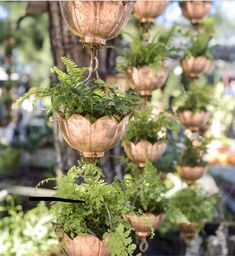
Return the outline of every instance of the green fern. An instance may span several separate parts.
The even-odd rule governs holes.
[[[124,176],[124,189],[126,197],[129,198],[130,202],[136,213],[143,212],[149,212],[159,214],[166,210],[167,201],[164,196],[164,192],[166,192],[166,188],[152,163],[146,162],[144,169],[139,167],[131,162],[131,165],[127,165],[126,172],[131,167],[130,173]]]
[[[125,72],[130,67],[135,67],[139,68],[145,66],[145,65],[150,66],[157,70],[162,64],[162,63],[170,53],[176,50],[175,48],[171,46],[171,40],[174,34],[175,26],[173,28],[167,31],[165,35],[157,36],[159,37],[155,36],[148,42],[146,44],[141,36],[134,37],[128,34],[131,37],[132,41],[128,49],[124,49],[119,56],[116,61],[116,68],[118,72]]]
[[[216,214],[217,195],[213,196],[209,195],[204,191],[194,186],[192,186],[185,189],[178,191],[169,201],[169,209],[167,217],[171,222],[176,224],[192,222],[193,223],[203,223],[206,221],[212,221]]]
[[[119,121],[126,116],[133,113],[135,107],[140,104],[141,100],[137,94],[136,91],[132,90],[127,91],[125,95],[115,88],[101,80],[93,80],[88,84],[83,83],[87,69],[88,68],[78,68],[74,62],[67,58],[61,58],[66,68],[66,73],[56,67],[52,68],[52,72],[56,74],[59,82],[55,85],[47,89],[34,88],[29,91],[14,104],[14,107],[22,102],[27,98],[34,94],[39,98],[50,96],[51,98],[51,108],[52,112],[60,114],[63,118],[67,119],[74,114],[79,114],[85,116],[90,119],[91,122],[95,122],[98,119],[104,116],[112,116]]]
[[[72,238],[82,234],[90,234],[102,239],[108,236],[110,240],[111,255],[115,256],[119,255],[124,256],[131,256],[135,248],[130,237],[130,228],[123,218],[123,215],[127,214],[130,210],[130,209],[127,199],[122,191],[122,186],[120,181],[116,180],[111,184],[107,184],[103,179],[103,171],[93,164],[84,162],[79,162],[77,166],[72,167],[67,174],[56,178],[57,183],[55,196],[72,199],[76,199],[85,201],[84,203],[80,204],[57,202],[51,203],[51,212],[54,216],[56,229],[61,232],[65,233]]]
[[[152,143],[154,143],[161,140],[166,140],[168,137],[167,130],[176,131],[178,127],[178,123],[174,116],[171,114],[166,112],[162,112],[158,114],[154,114],[152,108],[151,109],[150,107],[146,109],[138,112],[137,111],[133,118],[129,123],[123,138],[123,141],[127,141],[127,140],[131,141],[135,143],[139,142],[141,140],[147,140],[151,142]]]

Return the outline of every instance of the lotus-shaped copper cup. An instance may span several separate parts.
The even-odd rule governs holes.
[[[194,129],[199,129],[205,127],[209,119],[209,113],[205,111],[202,111],[193,113],[193,112],[189,110],[184,110],[186,111],[178,112],[178,116],[181,123],[182,124],[186,126],[187,128]]]
[[[156,18],[162,14],[166,7],[168,3],[168,0],[158,1],[145,1],[137,0],[134,10],[135,16],[143,23],[153,23],[155,18]]]
[[[109,256],[110,254],[107,247],[108,240],[107,238],[101,241],[101,240],[96,237],[92,235],[87,234],[85,235],[80,235],[74,238],[75,239],[70,239],[65,233],[62,238],[61,243],[62,241],[62,246],[64,250],[68,256]]]
[[[128,122],[129,118],[128,116],[124,118],[119,122],[113,117],[104,116],[100,118],[92,124],[87,118],[77,114],[73,114],[69,119],[64,119],[58,115],[58,123],[63,136],[65,140],[69,145],[75,149],[80,151],[83,156],[89,158],[99,158],[104,156],[104,151],[111,148],[116,145],[124,134],[125,128]]]
[[[124,26],[125,26],[134,7],[134,1],[88,1],[76,0],[74,1],[61,1],[60,3],[62,14],[70,30],[76,35],[80,37],[83,43],[92,44],[98,44],[105,45],[107,40],[114,38],[118,35]]]
[[[191,183],[202,177],[206,171],[206,168],[201,166],[192,167],[188,166],[177,166],[177,171],[180,175],[182,177],[187,181]]]
[[[179,229],[182,237],[183,237],[184,240],[190,240],[194,238],[196,231],[200,228],[201,224],[193,222],[191,223],[182,223],[178,224]]]
[[[191,77],[194,78],[198,77],[198,75],[203,74],[204,74],[209,70],[209,66],[211,66],[211,64],[210,60],[203,56],[195,57],[191,56],[191,57],[183,59],[181,62],[181,65],[184,72]]]
[[[146,140],[142,140],[137,143],[136,144],[130,141],[125,141],[124,144],[124,148],[127,155],[131,160],[136,162],[138,163],[140,167],[144,167],[146,161],[149,161],[154,162],[160,159],[160,158],[163,154],[165,151],[166,147],[166,143],[164,142],[157,142],[154,144]]]
[[[202,1],[198,0],[200,1],[182,1],[180,4],[183,14],[186,18],[190,20],[192,24],[197,24],[201,22],[208,14],[209,13],[212,6],[212,2],[210,0],[206,1]]]
[[[128,70],[129,79],[130,79],[134,87],[138,90],[140,95],[143,96],[151,96],[153,90],[155,90],[162,87],[166,81],[166,80],[168,76],[168,72],[166,68],[162,67],[155,71],[152,67],[148,66],[142,66],[144,67],[138,68],[133,67]]]
[[[135,230],[136,235],[141,238],[142,237],[146,237],[150,234],[152,229],[157,229],[162,222],[164,218],[164,214],[154,215],[156,214],[148,213],[144,213],[144,214],[139,216],[134,214],[129,214],[125,216],[126,221],[132,226]]]

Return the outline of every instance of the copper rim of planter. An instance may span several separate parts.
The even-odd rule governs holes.
[[[205,111],[202,111],[193,113],[193,112],[189,110],[184,110],[186,111],[178,111],[179,121],[180,119],[181,124],[182,124],[189,128],[193,129],[197,129],[205,127],[207,123],[209,120],[209,113]]]
[[[57,119],[60,129],[65,140],[71,147],[75,149],[80,151],[83,156],[89,158],[99,158],[104,156],[104,151],[111,148],[117,144],[123,135],[127,124],[129,120],[128,115],[119,122],[113,117],[104,116],[100,118],[92,124],[87,118],[77,114],[73,114],[70,118],[65,120],[59,115],[57,115]]]
[[[141,252],[146,252],[148,248],[148,245],[147,238],[151,232],[152,229],[156,230],[160,225],[164,219],[165,215],[163,213],[158,215],[157,215],[150,213],[144,213],[144,214],[140,216],[133,214],[128,214],[124,217],[125,219],[135,230],[136,237],[141,240],[140,241],[139,248]]]
[[[64,250],[68,256],[86,256],[90,255],[95,256],[109,256],[110,254],[107,247],[108,240],[106,237],[105,239],[101,241],[100,239],[95,236],[87,234],[77,236],[73,239],[69,238],[66,234],[64,234],[61,239],[61,244]]]
[[[137,0],[134,10],[135,16],[143,23],[153,23],[155,19],[156,18],[162,14],[167,6],[168,2],[168,0],[162,1],[145,1]]]
[[[188,240],[192,240],[195,235],[196,230],[201,226],[199,223],[192,222],[190,223],[182,223],[178,224],[178,227],[183,238],[183,239]]]
[[[195,57],[191,56],[191,57],[186,58],[181,61],[181,64],[183,71],[191,77],[194,78],[198,77],[198,75],[207,73],[209,70],[210,65],[211,67],[211,61],[204,56]]]
[[[186,180],[190,182],[193,182],[202,177],[206,171],[206,168],[201,166],[192,167],[188,166],[177,166],[177,171],[180,175],[182,177]]]
[[[208,0],[210,1],[187,1],[181,2],[180,7],[181,5],[182,11],[184,16],[190,20],[192,24],[197,24],[199,23],[207,16],[211,9],[212,5],[212,1]]]
[[[157,215],[150,213],[144,213],[144,214],[139,216],[135,214],[127,214],[125,217],[126,220],[135,230],[136,235],[141,238],[142,237],[146,237],[150,234],[152,229],[154,229],[154,230],[158,228],[162,222],[165,216],[163,213]]]
[[[107,40],[114,38],[119,34],[122,29],[126,24],[129,18],[134,7],[135,1],[84,1],[76,0],[74,1],[60,1],[60,5],[62,14],[65,21],[71,31],[76,35],[80,37],[82,42],[86,44],[92,44],[105,45]]]
[[[162,87],[166,81],[168,76],[168,71],[165,67],[161,67],[157,70],[149,66],[144,66],[140,68],[132,67],[128,69],[128,74],[129,80],[130,78],[132,82],[134,87],[139,91],[140,96],[151,96],[153,91]]]
[[[144,167],[145,163],[147,160],[153,162],[159,160],[165,151],[166,147],[166,142],[162,141],[157,142],[153,144],[150,142],[146,140],[142,140],[136,143],[136,144],[130,141],[126,141],[122,144],[124,144],[124,148],[127,155],[131,160],[136,162],[138,163],[140,167]]]

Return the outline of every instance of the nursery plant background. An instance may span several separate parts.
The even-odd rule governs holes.
[[[126,94],[127,102],[121,101],[123,113],[132,108],[136,114],[131,113],[131,119],[121,142],[114,147],[105,151],[105,155],[97,164],[104,173],[106,182],[111,186],[106,188],[114,193],[112,199],[117,203],[117,210],[110,202],[109,209],[114,209],[114,225],[125,223],[115,216],[128,213],[127,209],[119,210],[118,206],[124,204],[124,199],[116,196],[121,190],[111,183],[117,179],[124,180],[126,194],[134,208],[142,213],[165,214],[164,221],[154,226],[157,230],[153,239],[146,238],[149,246],[146,251],[142,248],[142,255],[235,255],[235,237],[234,224],[235,202],[234,94],[234,34],[235,2],[230,1],[224,2],[214,1],[208,16],[198,25],[194,25],[184,16],[178,2],[170,2],[151,25],[143,25],[133,14],[119,36],[106,42],[108,46],[98,50],[98,72],[100,78],[123,91],[136,86],[142,99]],[[45,183],[35,191],[35,186],[42,180],[58,176],[58,196],[66,196],[72,199],[82,199],[73,197],[73,186],[63,190],[63,184],[70,180],[70,176],[63,176],[82,156],[64,141],[57,123],[57,117],[52,115],[51,102],[48,97],[37,99],[38,94],[32,94],[14,108],[12,104],[23,95],[35,87],[44,89],[51,88],[60,81],[59,72],[51,73],[51,68],[55,66],[64,71],[64,64],[74,67],[68,60],[63,62],[62,56],[70,59],[80,67],[88,67],[90,63],[90,52],[68,28],[62,16],[58,2],[0,2],[0,183],[0,255],[64,255],[51,224],[54,220],[48,209],[49,204],[28,201],[28,196],[53,196],[55,187],[50,183]],[[151,88],[148,93],[141,95],[141,91],[146,91],[136,85],[134,73],[127,68],[132,67],[140,68],[148,65],[157,70],[166,68],[169,72],[160,85]],[[110,245],[112,255],[137,255],[143,237],[138,237],[137,230],[130,217],[129,222],[132,226],[132,238],[137,247],[132,250],[130,241],[124,245],[128,248],[125,252],[114,243]],[[141,152],[142,158],[134,153],[133,147],[141,140],[149,141],[151,145],[164,142],[164,150],[148,156]],[[191,57],[199,57],[202,55],[211,60],[206,69],[195,75],[183,61]],[[186,111],[207,114],[196,124],[187,120]],[[180,226],[183,222],[206,224],[189,231]],[[85,162],[85,167],[99,176],[99,171]],[[82,177],[84,171],[80,163],[76,172],[77,177]],[[191,174],[185,167],[199,167]],[[69,225],[61,219],[56,219],[60,226]],[[197,188],[207,191],[205,195],[198,195]],[[139,194],[132,190],[130,184],[134,187],[141,188]],[[128,241],[129,235],[120,230],[121,235]],[[208,206],[204,203],[210,201],[212,193],[216,195]],[[78,185],[77,190],[82,194],[82,185]],[[60,205],[56,205],[54,211],[61,210]],[[80,232],[84,233],[84,227],[79,227]],[[79,217],[82,213],[73,209]],[[108,222],[108,218],[96,218]],[[180,209],[181,213],[176,213],[174,209]],[[88,202],[86,210],[91,210]],[[161,196],[168,193],[167,199]],[[88,216],[80,221],[87,221]],[[97,203],[98,199],[89,203]],[[207,164],[206,175],[204,168]],[[196,36],[201,33],[202,37]]]

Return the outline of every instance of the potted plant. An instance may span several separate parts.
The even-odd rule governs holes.
[[[123,145],[126,153],[129,158],[133,161],[137,162],[141,168],[144,166],[146,161],[150,161],[152,162],[157,161],[161,157],[164,152],[166,148],[166,141],[168,137],[167,129],[171,130],[175,130],[177,127],[177,122],[172,114],[165,112],[161,112],[157,114],[153,112],[151,107],[135,113],[132,120],[129,123],[123,138]]]
[[[161,15],[167,6],[168,2],[168,0],[156,1],[145,1],[137,0],[136,4],[135,2],[134,12],[135,16],[143,23],[153,23],[155,18],[156,18]]]
[[[183,150],[179,156],[179,159],[177,165],[177,171],[183,179],[184,179],[190,184],[196,180],[203,176],[206,170],[206,163],[203,158],[207,150],[207,146],[209,141],[207,138],[199,137],[198,136],[197,140],[193,140],[187,137],[185,137],[184,146]]]
[[[191,21],[192,24],[197,24],[201,22],[208,14],[210,11],[212,6],[212,2],[211,0],[203,1],[198,0],[196,1],[180,1],[180,6],[182,10],[184,16]]]
[[[119,141],[123,134],[129,118],[129,115],[133,113],[134,108],[140,103],[139,98],[133,90],[127,91],[124,96],[119,90],[107,84],[101,80],[91,80],[89,84],[85,83],[84,78],[87,68],[79,68],[70,60],[66,58],[61,58],[66,67],[67,73],[55,67],[51,71],[56,74],[59,81],[56,85],[48,88],[34,88],[28,92],[15,103],[18,104],[31,95],[35,94],[39,98],[51,96],[51,110],[55,115],[64,138],[70,146],[80,151],[84,157],[93,158],[98,158],[104,156],[104,151],[114,146]]]
[[[68,256],[104,256],[108,255],[117,256],[128,256],[132,254],[136,247],[132,242],[130,235],[131,229],[124,220],[123,215],[127,214],[130,210],[125,195],[122,190],[122,186],[120,181],[116,180],[111,184],[106,183],[103,178],[102,170],[90,163],[81,162],[76,166],[72,167],[67,174],[56,178],[57,183],[55,197],[84,201],[81,203],[56,202],[52,203],[50,209],[54,219],[54,226],[62,247]],[[47,181],[43,181],[40,185]]]
[[[211,18],[207,18],[203,23],[199,25],[197,31],[188,31],[185,35],[189,40],[189,45],[184,51],[184,56],[181,62],[182,67],[184,72],[188,75],[193,78],[197,77],[200,74],[205,74],[210,70],[211,66],[211,60],[213,57],[212,51],[213,47],[209,47],[210,40],[212,39],[214,33],[214,29],[215,21]]]
[[[140,251],[146,251],[148,248],[147,237],[160,225],[164,218],[166,208],[166,199],[164,195],[166,188],[160,177],[157,173],[156,168],[149,162],[147,162],[144,168],[140,168],[136,165],[132,164],[128,165],[131,169],[131,173],[124,175],[124,192],[127,198],[128,198],[133,209],[131,213],[125,215],[126,220],[128,221],[135,230],[137,238],[141,240],[140,247]]]
[[[117,64],[116,68],[118,72],[126,72],[130,80],[133,85],[139,92],[140,96],[151,96],[152,91],[162,87],[166,81],[168,75],[168,71],[164,65],[164,61],[169,54],[173,49],[170,44],[174,29],[174,27],[163,36],[155,37],[147,42],[145,42],[141,36],[136,37],[132,37],[132,41],[129,49],[125,49],[122,53],[117,59]]]
[[[169,199],[168,206],[168,213],[167,217],[170,221],[178,226],[181,232],[182,237],[186,240],[191,240],[204,226],[205,222],[210,221],[216,216],[216,206],[217,200],[216,195],[210,195],[201,189],[194,187],[188,187],[175,193],[173,197]]]
[[[189,90],[184,97],[178,98],[175,103],[176,104],[177,112],[179,119],[181,123],[182,124],[193,131],[196,130],[196,131],[205,128],[209,120],[210,115],[209,114],[209,109],[213,102],[212,101],[212,96],[210,88],[205,86],[197,86],[196,84],[192,84]]]
[[[65,20],[70,30],[76,35],[80,37],[82,42],[86,44],[93,45],[105,45],[107,40],[111,39],[115,37],[120,33],[121,29],[125,26],[134,7],[135,1],[83,1],[77,0],[75,1],[61,1],[60,4],[62,13]]]

